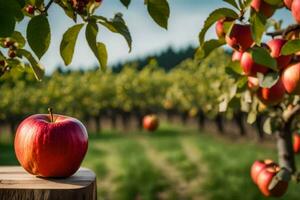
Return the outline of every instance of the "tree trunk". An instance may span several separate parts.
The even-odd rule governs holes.
[[[263,119],[262,115],[258,115],[257,118],[256,122],[255,123],[256,127],[259,140],[259,141],[263,141],[264,137],[264,134],[262,120],[263,120],[262,117]]]
[[[124,130],[128,130],[129,126],[130,117],[128,112],[124,112],[124,110],[121,114],[122,123]]]
[[[205,125],[205,117],[203,112],[201,111],[200,110],[197,116],[198,126],[199,131],[200,130],[203,130]]]
[[[241,136],[245,136],[246,134],[246,130],[244,124],[244,116],[242,112],[238,112],[234,114],[234,120],[236,123],[239,129],[239,133]]]
[[[111,121],[111,125],[113,129],[117,129],[117,119],[116,110],[112,110],[110,116]]]
[[[224,134],[224,128],[222,116],[219,114],[218,114],[215,119],[215,122],[217,126],[218,130],[218,131],[220,134]]]
[[[277,134],[277,146],[278,150],[279,162],[280,166],[285,168],[288,170],[292,173],[294,173],[296,170],[294,154],[293,148],[292,137],[291,126],[291,122],[287,122],[289,123],[286,123],[282,131]]]
[[[185,112],[184,112],[180,114],[181,118],[181,121],[183,125],[186,125],[187,123],[188,118],[188,114]]]
[[[16,123],[14,121],[16,120],[11,120],[10,125],[10,132],[13,137],[14,137],[16,129]]]
[[[135,114],[137,125],[138,130],[142,130],[143,128],[143,114],[141,112],[137,111],[136,112]]]
[[[94,117],[96,129],[96,134],[100,134],[102,128],[101,123],[101,115],[99,114],[98,116]]]

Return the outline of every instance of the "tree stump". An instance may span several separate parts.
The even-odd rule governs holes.
[[[44,178],[37,177],[33,175],[29,174],[21,167],[0,167],[0,200],[70,200],[97,200],[97,192],[96,177],[95,173],[90,170],[85,168],[80,168],[73,176],[64,179]]]

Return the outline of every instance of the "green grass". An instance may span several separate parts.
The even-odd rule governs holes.
[[[195,130],[181,127],[170,126],[163,124],[159,131],[152,133],[138,132],[126,133],[126,134],[115,131],[105,131],[100,135],[91,134],[89,141],[89,149],[82,165],[96,171],[98,182],[98,199],[130,200],[139,199],[145,200],[166,199],[190,199],[197,190],[202,192],[206,199],[217,200],[255,200],[265,199],[260,193],[256,186],[252,182],[249,175],[249,170],[251,165],[254,160],[262,158],[271,158],[276,159],[277,155],[275,148],[265,146],[249,141],[243,141],[234,142],[227,139],[218,138],[208,133],[200,133]],[[18,163],[14,154],[13,145],[9,142],[5,142],[1,139],[0,144],[0,165],[17,165]],[[178,183],[174,183],[171,177],[158,167],[156,162],[160,161],[148,157],[148,152],[151,148],[166,162],[166,168],[171,168],[176,171],[180,176],[179,178],[183,184],[179,186]],[[298,199],[299,186],[292,182],[287,193],[282,199],[289,200]],[[193,146],[199,151],[196,156],[200,158],[199,163],[194,163],[190,158],[189,153],[183,147],[183,143]],[[195,179],[200,180],[202,185],[187,185]],[[198,171],[199,166],[203,167],[203,171]],[[183,186],[193,187],[195,188],[180,188]],[[299,160],[297,165],[300,166]]]

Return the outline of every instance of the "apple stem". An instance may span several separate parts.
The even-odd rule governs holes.
[[[48,111],[50,115],[50,121],[53,122],[54,122],[53,111],[53,109],[52,108],[48,108]]]

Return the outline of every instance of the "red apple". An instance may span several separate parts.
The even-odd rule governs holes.
[[[277,166],[277,164],[273,163],[275,162],[269,159],[265,159],[267,160],[257,160],[252,164],[251,169],[251,177],[254,183],[257,184],[257,178],[260,172],[264,169],[270,166]]]
[[[261,13],[266,17],[268,18],[272,16],[276,10],[276,8],[271,5],[267,3],[263,0],[252,0],[251,5],[252,8],[257,12]]]
[[[238,51],[243,52],[250,48],[253,44],[254,42],[252,36],[250,25],[234,24],[234,26],[232,28],[230,35],[225,37],[226,41],[227,44],[234,49]]]
[[[244,52],[241,59],[241,65],[245,74],[245,75],[250,76],[256,76],[258,72],[262,73],[264,74],[268,72],[268,68],[262,65],[260,65],[254,62],[250,53],[248,52]]]
[[[259,174],[257,178],[257,184],[261,192],[267,197],[273,196],[274,197],[281,197],[287,190],[288,186],[288,182],[284,181],[279,181],[279,183],[271,190],[269,190],[269,186],[272,180],[280,170],[280,168],[278,167],[271,166],[262,170]]]
[[[232,61],[240,61],[242,57],[243,53],[244,52],[234,51],[232,55]]]
[[[226,34],[226,33],[224,29],[224,24],[225,22],[234,21],[231,19],[225,18],[221,18],[223,19],[219,19],[216,23],[216,26],[215,27],[216,33],[219,39],[220,38],[224,38]]]
[[[288,93],[292,94],[296,94],[300,95],[300,63],[296,63],[289,66],[285,69],[284,70],[282,74],[282,81],[285,89]]]
[[[78,169],[86,153],[88,146],[88,136],[85,126],[75,118],[59,115],[36,114],[38,115],[33,115],[25,119],[19,126],[16,133],[14,144],[15,152],[18,160],[25,170],[34,175],[45,177],[68,177],[74,174]]]
[[[287,67],[290,63],[292,58],[292,55],[281,55],[281,50],[283,46],[284,46],[287,41],[288,40],[280,39],[274,39],[270,41],[267,44],[271,51],[270,53],[271,57],[275,58],[277,62],[277,65],[279,69],[283,69]]]
[[[285,94],[285,90],[284,86],[282,82],[282,79],[279,79],[277,83],[273,86],[270,88],[261,88],[259,89],[257,94],[259,98],[264,104],[269,105],[275,105],[279,103],[283,100]]]
[[[293,0],[284,0],[284,4],[286,7],[287,8],[290,10],[291,10],[291,8]]]
[[[148,115],[144,117],[143,121],[143,125],[144,129],[150,131],[154,131],[158,128],[159,124],[159,121],[157,116],[155,115]]]
[[[296,132],[293,136],[293,145],[294,153],[299,153],[300,151],[300,135],[297,133]]]
[[[259,82],[258,78],[252,76],[248,76],[248,88],[253,91],[255,91],[259,89]]]
[[[292,14],[297,23],[300,23],[300,0],[293,0],[291,8]]]

